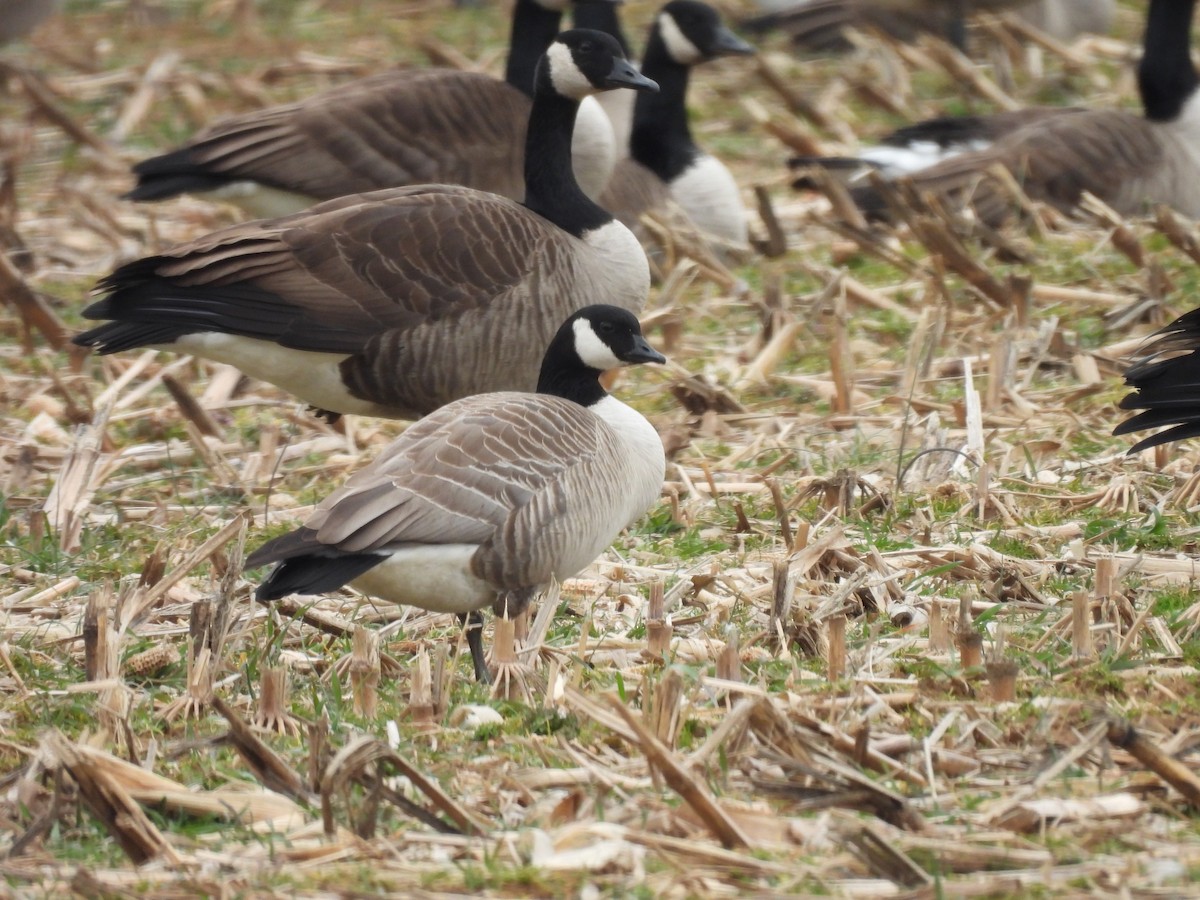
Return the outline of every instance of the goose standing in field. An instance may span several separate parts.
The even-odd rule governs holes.
[[[782,2],[759,2],[765,14],[745,21],[742,25],[752,32],[781,31],[787,34],[796,48],[812,52],[844,51],[852,46],[844,34],[849,29],[880,31],[902,41],[911,41],[923,33],[939,34],[961,49],[966,45],[966,17],[977,12],[1013,10],[1018,17],[1062,42],[1086,33],[1108,33],[1116,13],[1116,0],[807,0],[800,2],[786,0]]]
[[[108,295],[83,311],[86,318],[111,320],[75,337],[75,343],[106,353],[146,346],[175,350],[234,365],[249,376],[277,384],[322,411],[417,418],[455,399],[490,390],[530,390],[537,382],[539,356],[569,313],[598,301],[640,311],[649,291],[649,267],[634,234],[581,192],[570,166],[571,131],[581,99],[599,91],[621,87],[656,91],[657,85],[634,70],[612,38],[596,31],[572,30],[558,35],[539,64],[528,130],[525,203],[462,187],[430,185],[380,191],[328,201],[298,215],[237,225],[119,268],[99,284]]]
[[[1157,203],[1167,203],[1187,216],[1200,216],[1200,105],[1195,98],[1200,79],[1191,63],[1189,35],[1195,0],[1150,0],[1138,81],[1145,116],[1122,110],[1069,109],[1023,111],[1031,121],[1005,134],[985,148],[966,151],[911,174],[916,190],[936,194],[952,205],[969,204],[982,220],[996,225],[1008,215],[1011,204],[1005,188],[985,173],[997,164],[1012,174],[1028,195],[1070,213],[1087,190],[1121,214],[1135,214]],[[865,185],[851,189],[852,198],[869,215],[886,216],[886,205],[872,187]],[[909,129],[933,142],[937,126],[952,120],[939,120]]]
[[[298,212],[321,200],[397,186],[434,183],[458,184],[520,200],[524,197],[524,134],[531,104],[536,63],[559,31],[562,11],[570,0],[515,0],[505,81],[487,75],[448,69],[398,70],[360,79],[299,102],[219,120],[175,150],[134,165],[138,183],[125,197],[135,200],[159,200],[185,193],[203,193],[236,203],[257,217],[280,216]],[[586,194],[596,197],[607,181],[617,156],[611,125],[593,98],[587,100],[578,116],[572,148],[575,173]],[[611,6],[617,0],[573,0],[579,4]]]
[[[1120,408],[1126,410],[1144,410],[1117,425],[1113,435],[1121,435],[1166,426],[1173,426],[1141,439],[1128,452],[1133,453],[1164,443],[1200,436],[1200,308],[1185,314],[1158,331],[1142,356],[1125,372],[1125,383],[1135,391],[1122,399]]]
[[[665,469],[664,451],[657,432],[644,417],[604,391],[599,379],[604,370],[633,363],[666,362],[643,338],[636,317],[624,309],[600,305],[579,310],[562,325],[544,355],[536,393],[488,393],[457,400],[415,424],[318,506],[303,527],[263,544],[246,559],[247,569],[279,563],[257,590],[258,600],[269,601],[294,593],[319,595],[347,584],[381,600],[469,617],[488,605],[499,615],[517,616],[552,579],[563,581],[588,565],[659,498]],[[489,681],[479,626],[466,632],[477,678]]]
[[[716,10],[698,0],[673,0],[662,7],[651,26],[641,69],[644,74],[658,82],[661,90],[652,98],[645,94],[636,98],[630,141],[630,157],[619,162],[599,203],[632,228],[644,211],[663,208],[670,202],[677,204],[698,229],[740,249],[748,244],[746,215],[739,188],[725,165],[694,143],[689,126],[686,98],[691,67],[724,55],[753,54],[755,49],[724,27]]]

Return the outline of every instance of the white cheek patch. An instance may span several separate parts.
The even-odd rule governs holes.
[[[598,337],[591,325],[586,319],[577,319],[573,324],[576,352],[585,365],[603,371],[624,365],[615,355],[609,346]]]
[[[674,61],[681,65],[692,65],[698,62],[703,58],[703,54],[683,33],[671,15],[664,13],[659,15],[658,24],[662,38],[668,52]]]
[[[569,47],[555,41],[546,52],[547,61],[549,65],[551,81],[557,93],[565,97],[578,100],[597,93],[597,90],[578,67],[573,58]]]

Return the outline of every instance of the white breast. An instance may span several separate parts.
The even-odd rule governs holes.
[[[700,229],[739,246],[748,243],[746,217],[739,189],[728,169],[715,157],[705,154],[669,184],[671,195]]]
[[[573,168],[578,184],[588,196],[594,199],[600,195],[608,181],[617,160],[617,149],[612,126],[608,117],[595,98],[589,96],[580,104],[572,139],[572,152]],[[626,89],[615,93],[634,93]]]
[[[660,495],[665,474],[665,455],[661,439],[655,429],[645,417],[610,394],[591,407],[592,411],[612,427],[628,452],[621,460],[615,462],[620,468],[627,503],[624,508],[624,520],[616,526],[623,529],[638,520]]]
[[[650,288],[649,266],[645,253],[635,235],[621,222],[614,220],[604,225],[585,233],[582,240],[596,252],[595,265],[590,267],[593,289],[586,294],[597,299],[590,301],[610,303],[638,313],[643,308]]]

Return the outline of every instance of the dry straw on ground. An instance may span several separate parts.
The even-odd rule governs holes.
[[[454,622],[348,594],[260,607],[241,573],[242,547],[295,522],[402,425],[350,417],[335,430],[272,389],[219,367],[154,352],[84,360],[62,348],[93,281],[118,263],[233,220],[232,210],[192,198],[142,208],[120,201],[126,164],[222,113],[286,100],[402,60],[497,69],[505,35],[502,10],[456,11],[448,2],[281,4],[184,0],[168,4],[75,4],[24,47],[7,50],[0,99],[0,298],[1,482],[0,769],[4,774],[0,871],[13,891],[124,895],[407,893],[924,896],[1179,895],[1200,866],[1196,611],[1197,446],[1181,446],[1128,458],[1113,437],[1121,367],[1146,332],[1196,304],[1197,225],[1167,211],[1127,221],[1092,203],[1079,222],[1028,205],[1025,221],[996,233],[900,189],[901,230],[875,232],[834,197],[792,194],[782,162],[789,152],[831,151],[945,106],[996,109],[1041,98],[1107,104],[1129,99],[1137,15],[1126,9],[1118,37],[1024,47],[1004,23],[984,22],[981,66],[972,67],[932,42],[904,48],[867,36],[842,60],[798,60],[772,41],[757,62],[727,60],[695,75],[696,136],[727,159],[757,205],[754,230],[765,255],[730,267],[660,221],[662,276],[644,320],[672,367],[624,376],[616,389],[652,417],[673,456],[660,507],[501,646],[506,701],[475,684]],[[623,11],[639,31],[653,7],[640,0]]]

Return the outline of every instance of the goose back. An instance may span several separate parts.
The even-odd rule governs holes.
[[[134,165],[138,183],[126,196],[135,200],[157,200],[188,192],[207,193],[234,203],[259,217],[289,215],[324,199],[397,186],[431,183],[459,184],[521,200],[524,195],[524,138],[536,61],[556,33],[564,3],[517,0],[506,82],[482,74],[445,69],[394,71],[360,79],[298,102],[227,118],[209,126],[177,149]],[[618,156],[610,122],[594,98],[586,98],[576,120],[572,157],[578,182],[589,196],[599,196]]]

